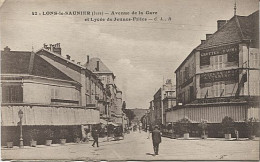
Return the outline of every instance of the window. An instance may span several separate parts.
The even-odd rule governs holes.
[[[191,71],[191,75],[194,75],[195,73],[195,68],[194,63],[192,63],[190,71]]]
[[[257,95],[258,97],[260,90],[260,84],[259,79],[258,81],[253,81],[252,84],[253,89],[252,87],[252,93],[251,91],[252,94],[250,95]],[[250,89],[251,89],[251,88],[250,87]]]
[[[53,87],[51,90],[51,98],[55,98],[55,89]]]
[[[108,75],[107,80],[108,85],[110,82],[110,77]]]
[[[255,68],[259,68],[260,64],[260,58],[258,53],[251,53],[252,57],[252,67]]]
[[[200,66],[203,66],[210,65],[210,56],[203,56],[205,57],[200,56]]]
[[[223,82],[216,82],[215,84],[214,82],[212,89],[212,93],[213,97],[220,97],[225,95],[225,83]]]
[[[9,86],[2,86],[2,102],[5,103],[19,103],[23,102],[23,90],[21,85],[13,85]]]
[[[72,89],[72,100],[78,101],[79,99],[79,94],[77,90],[76,89]]]
[[[190,70],[189,66],[187,67],[185,67],[184,76],[184,82],[188,80],[189,78],[189,68]]]
[[[59,90],[56,88],[52,88],[51,91],[51,97],[52,99],[56,99],[59,98]]]
[[[228,53],[227,56],[227,61],[230,62],[238,62],[239,58],[239,54],[237,53]]]
[[[223,68],[224,60],[223,62],[224,58],[224,55],[215,55],[217,56],[212,56],[213,62],[213,69],[215,69],[215,70]]]
[[[182,72],[180,70],[180,86],[182,83]]]

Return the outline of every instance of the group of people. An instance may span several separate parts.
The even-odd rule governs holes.
[[[154,152],[155,155],[158,155],[159,149],[159,145],[161,142],[161,133],[159,129],[159,126],[157,125],[154,126],[154,130],[151,125],[148,128],[148,135],[147,139],[151,138],[150,137],[150,133],[152,133],[152,140]],[[99,146],[98,140],[99,136],[99,132],[97,128],[96,128],[92,130],[92,136],[94,141],[93,142],[92,146],[95,147],[95,143],[98,148]]]
[[[100,133],[98,128],[93,128],[92,132],[91,133],[92,136],[94,141],[93,142],[92,146],[95,147],[95,143],[96,144],[98,148],[99,146],[98,140],[99,136]],[[115,127],[113,131],[114,135],[114,137],[117,137],[122,136],[123,138],[123,133],[120,127]]]

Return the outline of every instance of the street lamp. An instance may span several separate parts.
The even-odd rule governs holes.
[[[107,116],[106,120],[107,120],[106,130],[107,128],[106,132],[107,130],[107,141],[109,141],[108,126],[108,122],[109,118]]]
[[[122,113],[122,129],[123,139],[124,137],[124,113]]]
[[[22,129],[22,121],[23,115],[23,111],[20,109],[18,113],[18,115],[20,119],[20,143],[19,147],[22,148],[23,148],[23,142]]]

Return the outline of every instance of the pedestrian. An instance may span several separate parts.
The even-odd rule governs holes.
[[[239,140],[239,134],[238,130],[235,129],[236,140]]]
[[[152,129],[152,125],[149,125],[148,128],[148,135],[147,139],[150,139],[150,134],[153,130]]]
[[[139,126],[139,133],[141,133],[142,127],[142,123],[140,121]]]
[[[158,155],[159,149],[159,145],[161,142],[161,132],[159,130],[158,124],[157,126],[156,124],[152,133],[152,138],[154,151],[155,155]]]
[[[95,142],[98,148],[99,146],[98,141],[99,133],[96,127],[92,132],[92,136],[94,140],[94,141],[92,145],[94,148]]]

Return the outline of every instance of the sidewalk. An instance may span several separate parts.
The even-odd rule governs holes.
[[[189,139],[185,139],[182,137],[177,138],[173,138],[170,136],[165,135],[161,137],[172,139],[181,140],[211,140],[226,141],[260,141],[260,137],[254,137],[256,138],[252,140],[248,138],[240,138],[237,140],[236,138],[232,138],[229,140],[228,140],[224,138],[210,138],[204,139],[197,137],[189,137]]]
[[[204,139],[197,137],[191,137],[188,139],[180,138],[176,138],[176,140],[210,140],[225,141],[260,141],[260,138],[258,137],[256,137],[256,138],[252,140],[247,138],[239,138],[238,140],[235,138],[231,138],[230,140],[223,138],[210,138]],[[167,138],[171,138],[169,137],[164,137]]]
[[[259,141],[245,140],[244,141],[228,142],[224,141],[224,138],[218,139],[211,138],[204,140],[197,138],[191,138],[191,140],[163,138],[160,147],[159,156],[153,156],[153,148],[152,139],[147,139],[148,135],[147,133],[131,132],[131,134],[126,134],[124,140],[115,141],[112,137],[107,143],[107,138],[100,138],[100,147],[92,147],[92,141],[85,143],[67,143],[64,145],[56,144],[52,144],[52,146],[38,145],[35,147],[26,146],[22,149],[16,146],[13,148],[2,148],[1,153],[3,159],[8,160],[46,160],[50,159],[55,160],[82,160],[86,161],[95,160],[157,160],[259,160]]]
[[[89,142],[82,142],[82,141],[79,143],[66,143],[65,145],[59,144],[51,144],[51,146],[42,145],[38,145],[35,147],[28,146],[24,146],[22,149],[29,149],[42,148],[58,147],[62,147],[72,145],[78,145],[91,144],[93,143],[93,139],[90,139]],[[99,138],[99,143],[109,142],[116,141],[114,138],[115,137],[109,137],[107,140],[107,137],[102,137],[104,138]],[[12,150],[21,149],[21,148],[18,147],[20,146],[13,146],[13,148],[7,148],[7,146],[1,146],[1,150]],[[121,136],[119,140],[123,140],[123,139]]]

